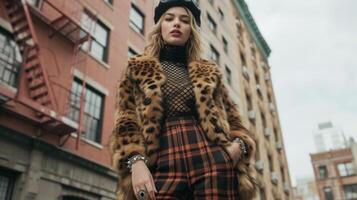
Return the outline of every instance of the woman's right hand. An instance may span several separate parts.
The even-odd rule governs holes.
[[[136,196],[140,190],[147,190],[147,194],[151,200],[155,200],[155,192],[157,192],[157,190],[151,173],[144,161],[140,160],[133,163],[132,168],[132,182],[133,190]]]

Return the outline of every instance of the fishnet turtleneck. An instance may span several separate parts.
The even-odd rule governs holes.
[[[187,115],[195,115],[195,106],[193,86],[189,78],[187,63],[186,48],[182,46],[165,45],[162,49],[160,53],[160,62],[165,73],[167,77],[167,81],[162,87],[163,97],[164,117],[171,117]]]

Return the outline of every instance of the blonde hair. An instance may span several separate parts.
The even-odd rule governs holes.
[[[193,15],[190,10],[185,7],[183,7],[187,12],[190,18],[191,34],[188,40],[185,45],[186,46],[187,54],[187,60],[188,62],[196,60],[199,60],[201,57],[201,46],[200,37],[199,33],[197,29],[197,24]],[[163,15],[162,15],[157,23],[152,28],[148,35],[148,43],[145,48],[144,53],[145,54],[152,57],[159,58],[161,48],[164,46],[165,42],[162,37],[161,30],[161,26],[163,19]]]

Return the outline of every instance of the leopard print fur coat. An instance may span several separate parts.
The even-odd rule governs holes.
[[[145,55],[137,55],[129,59],[122,78],[117,85],[117,89],[115,119],[115,126],[109,141],[109,148],[112,158],[112,165],[118,174],[117,198],[121,200],[134,199],[130,173],[125,163],[131,152],[138,152],[149,157],[148,167],[150,168],[157,160],[157,151],[159,147],[158,134],[160,130],[160,120],[163,114],[163,109],[161,104],[163,97],[161,86],[165,83],[166,77],[158,59]],[[255,151],[255,142],[253,134],[249,133],[243,126],[236,106],[230,98],[226,87],[222,80],[222,74],[216,64],[207,60],[201,59],[202,60],[191,61],[188,65],[189,76],[194,88],[196,106],[200,124],[210,140],[225,147],[231,144],[234,137],[239,137],[247,144],[248,154],[244,157],[234,166],[236,170],[239,181],[239,189],[240,199],[248,200],[253,198],[256,192],[256,182],[254,178],[254,168],[252,164]]]

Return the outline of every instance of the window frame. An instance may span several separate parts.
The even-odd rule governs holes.
[[[11,200],[13,196],[14,192],[14,190],[16,179],[16,174],[8,170],[1,168],[0,169],[0,176],[8,178],[9,180],[6,193],[5,200]]]
[[[224,52],[228,54],[228,42],[224,36],[222,36],[222,40]]]
[[[12,52],[6,52],[5,47],[5,46],[1,47],[0,52],[0,64],[4,64],[3,66],[1,65],[0,68],[3,68],[1,72],[0,73],[0,82],[8,85],[12,87],[17,88],[19,80],[20,66],[21,68],[22,62],[22,56],[16,43],[11,33],[2,27],[0,25],[0,33],[5,39],[4,44],[8,43],[10,46]],[[11,60],[18,63],[16,63],[10,62],[10,60]],[[8,74],[8,78],[6,78],[6,74]],[[13,43],[13,46],[11,46],[11,43]],[[12,55],[8,54],[12,53]]]
[[[210,47],[210,58],[214,61],[219,65],[220,59],[220,54],[216,48],[211,44]],[[215,55],[216,59],[213,58],[213,55]]]
[[[323,187],[323,192],[325,199],[326,200],[334,200],[333,189],[330,187]],[[327,189],[328,189],[330,190],[326,192]],[[327,196],[327,195],[331,195],[332,196]],[[328,192],[330,193],[327,193]]]
[[[134,56],[139,54],[138,53],[138,52],[133,49],[134,48],[129,47],[128,50],[128,57]]]
[[[86,90],[85,94],[86,93],[84,100],[83,121],[84,127],[86,128],[85,131],[84,138],[98,144],[101,144],[102,140],[102,135],[103,123],[105,100],[105,95],[87,83],[85,88]],[[80,102],[81,93],[83,88],[82,87],[83,81],[76,77],[73,79],[70,98],[70,112],[68,112],[68,117],[74,121],[78,121],[80,116],[80,106],[81,100]],[[99,119],[96,119],[93,113],[89,112],[86,111],[87,106],[89,110],[93,110],[93,105],[86,105],[89,100],[88,98],[87,100],[88,90],[97,96],[94,98],[101,98],[101,101],[99,113]],[[97,129],[95,133],[94,138],[91,138],[92,135],[89,136],[87,133],[88,133],[86,121],[88,118],[97,120],[97,125],[96,129]],[[72,115],[72,109],[75,109],[76,112],[78,112],[78,115]],[[74,89],[75,85],[73,84],[76,84],[80,86],[78,93],[76,93],[78,89],[77,86],[74,92]],[[72,97],[75,94],[77,99],[73,100]],[[72,101],[76,101],[74,105],[73,106]],[[78,102],[79,99],[79,104]]]
[[[109,4],[112,5],[113,5],[113,1],[115,0],[104,0],[104,2]]]
[[[320,180],[324,180],[328,178],[329,177],[328,172],[327,166],[325,165],[320,165],[319,167],[318,165],[319,176]],[[322,169],[324,174],[325,173],[322,177]]]
[[[229,85],[232,85],[232,78],[231,75],[232,77],[232,72],[230,68],[226,65],[225,64],[225,68],[226,78]]]
[[[349,185],[343,185],[343,190],[344,196],[346,200],[350,200],[357,199],[357,184],[353,184]],[[352,192],[351,193],[352,196],[350,198],[349,195],[348,196],[347,192]],[[351,191],[348,191],[346,192],[347,188],[349,190],[351,189]]]
[[[129,15],[129,26],[136,32],[142,35],[144,35],[145,31],[145,15],[136,5],[132,3],[130,8]],[[140,16],[141,16],[142,20],[142,24],[140,25],[143,27],[139,27],[135,22],[136,21],[133,21],[131,17],[132,17],[132,14],[131,14],[133,10]]]
[[[91,38],[90,44],[89,45],[87,40],[82,46],[90,45],[89,46],[89,53],[95,58],[108,64],[110,40],[111,33],[111,29],[103,22],[97,18],[94,20],[90,17],[93,15],[89,10],[85,9],[82,13],[82,20],[84,20],[84,15],[88,15],[86,17],[92,21],[89,23],[94,23],[95,27],[95,30],[91,27],[89,27],[93,30],[85,30],[89,32],[90,32]],[[106,38],[105,45],[98,41],[96,37],[96,33],[97,29],[98,26],[106,32]],[[93,46],[93,44],[100,46],[103,52],[102,56],[100,58],[95,52]],[[84,26],[85,27],[84,23],[87,23],[87,21],[81,21],[81,25],[82,27]]]
[[[338,163],[337,166],[339,176],[343,177],[352,176],[356,174],[354,166],[352,162],[345,162],[343,163]],[[341,171],[341,166],[343,167],[346,173],[347,174],[342,174]],[[351,167],[353,168],[348,168]]]
[[[209,29],[216,35],[217,33],[217,24],[213,18],[208,12],[207,14],[207,21],[208,19],[207,24]]]

